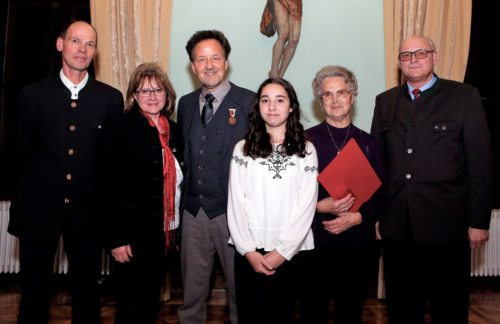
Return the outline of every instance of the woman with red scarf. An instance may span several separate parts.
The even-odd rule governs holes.
[[[176,95],[166,73],[158,63],[145,63],[138,66],[131,76],[126,96],[125,114],[120,122],[113,126],[107,137],[106,154],[110,167],[105,169],[111,185],[108,194],[111,200],[106,203],[113,208],[107,210],[108,228],[106,235],[107,242],[115,261],[114,274],[117,302],[115,324],[132,323],[154,323],[157,315],[160,292],[168,266],[168,257],[176,247],[175,230],[179,224],[180,185],[182,181],[182,154],[180,134],[175,123],[167,118],[173,113]]]

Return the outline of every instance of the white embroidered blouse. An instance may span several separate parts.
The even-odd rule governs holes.
[[[306,150],[309,154],[303,158],[281,154],[275,151],[267,158],[253,158],[243,155],[244,139],[234,147],[230,168],[227,217],[231,236],[228,243],[234,244],[238,252],[242,255],[260,248],[270,252],[275,249],[285,258],[289,260],[301,250],[309,250],[314,248],[314,244],[311,225],[316,210],[318,183],[317,185],[318,164],[316,151],[312,143],[306,142]]]

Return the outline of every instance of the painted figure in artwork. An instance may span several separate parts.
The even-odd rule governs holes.
[[[269,37],[273,36],[277,32],[278,36],[272,51],[272,60],[271,69],[269,72],[269,77],[283,77],[295,53],[300,37],[302,14],[302,0],[267,0],[266,6],[263,13],[260,28],[261,33]]]

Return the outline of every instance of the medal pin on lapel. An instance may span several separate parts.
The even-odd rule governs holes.
[[[229,108],[229,124],[231,125],[235,125],[236,123],[236,117],[235,119],[236,112],[236,108]]]

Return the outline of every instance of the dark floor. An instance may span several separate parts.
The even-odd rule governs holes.
[[[474,277],[473,292],[471,296],[471,305],[469,323],[474,324],[487,324],[500,323],[500,277]],[[0,274],[0,324],[16,324],[16,317],[20,295],[17,275]],[[50,324],[70,324],[70,297],[67,291],[66,275],[55,275],[55,294],[51,303],[51,319]],[[214,280],[214,288],[209,302],[207,323],[229,323],[227,306],[223,288],[216,287],[221,285],[220,280],[215,275]],[[174,279],[170,292],[170,298],[161,308],[157,323],[178,323],[176,312],[182,301],[178,280]],[[364,323],[373,324],[382,324],[387,323],[384,301],[376,298],[375,290],[366,302],[363,315]],[[112,324],[114,317],[114,300],[111,294],[109,277],[105,277],[102,283],[102,324]]]

